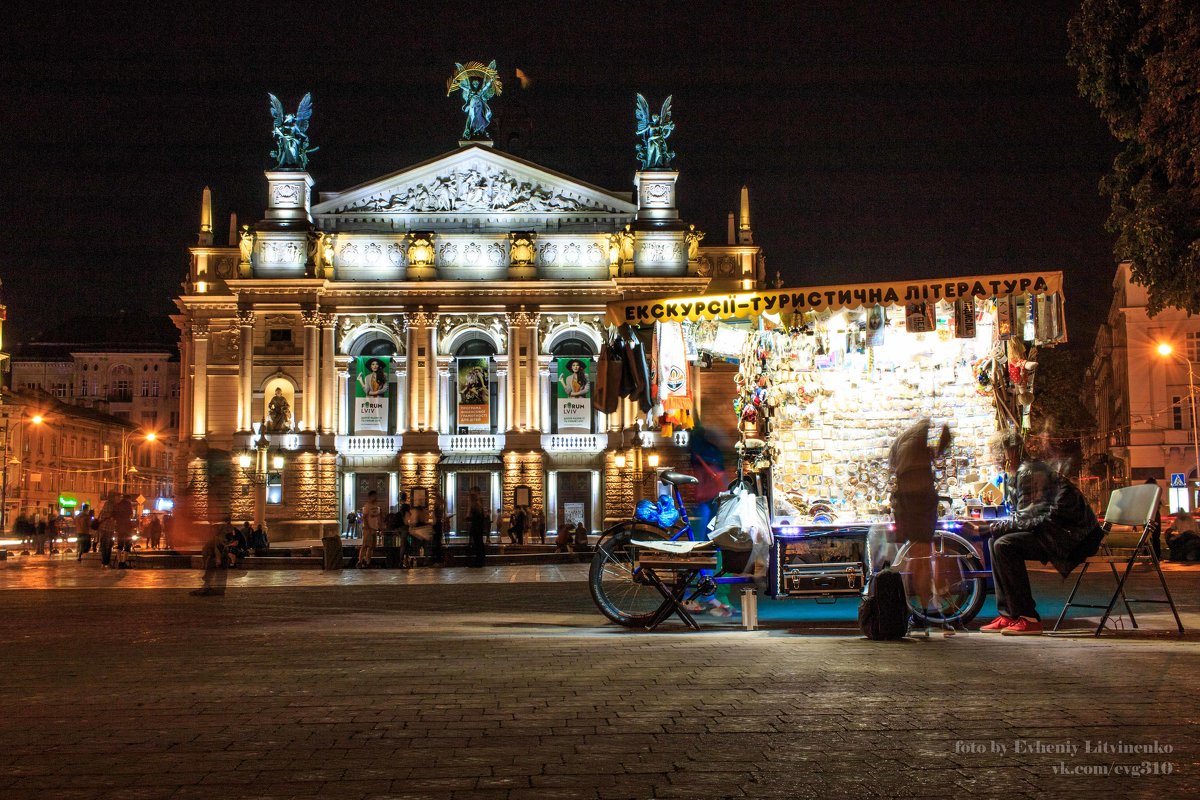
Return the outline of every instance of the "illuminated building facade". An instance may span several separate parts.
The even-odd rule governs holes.
[[[227,246],[214,246],[207,189],[199,236],[175,320],[181,335],[182,383],[178,498],[198,520],[265,518],[275,540],[311,538],[337,530],[373,489],[393,505],[402,490],[429,511],[443,498],[455,530],[465,526],[465,503],[471,492],[505,514],[517,503],[545,510],[548,532],[581,521],[590,532],[631,511],[638,481],[628,463],[639,417],[636,402],[622,399],[616,413],[600,414],[574,371],[589,374],[606,336],[604,305],[619,298],[754,288],[762,278],[762,256],[751,235],[747,196],[726,245],[705,247],[675,209],[676,171],[650,170],[634,174],[635,193],[605,190],[494,149],[489,142],[464,142],[455,150],[347,190],[314,194],[311,175],[297,169],[266,172],[269,205],[263,218]],[[683,441],[654,432],[641,441],[666,464],[687,462]],[[734,391],[730,372],[690,370],[698,413],[706,383],[720,384],[723,405]],[[724,406],[715,414],[734,422]]]

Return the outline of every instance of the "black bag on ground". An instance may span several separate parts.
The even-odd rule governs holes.
[[[908,634],[911,613],[908,603],[902,576],[894,570],[886,567],[873,576],[868,594],[860,603],[858,614],[860,628],[864,636],[871,640],[900,640]]]

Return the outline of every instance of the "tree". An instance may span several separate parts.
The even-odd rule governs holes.
[[[1038,351],[1033,403],[1031,407],[1031,437],[1036,443],[1034,448],[1039,458],[1059,464],[1064,473],[1073,474],[1082,467],[1083,441],[1096,435],[1097,428],[1094,418],[1084,404],[1080,391],[1089,356],[1087,352],[1061,346],[1054,348],[1042,348]]]
[[[1153,315],[1169,305],[1194,313],[1200,312],[1200,84],[1200,5],[1193,0],[1085,0],[1069,24],[1070,42],[1068,62],[1079,70],[1079,93],[1098,108],[1114,137],[1125,145],[1100,187],[1112,203],[1107,227],[1118,236],[1114,255],[1131,263],[1131,280],[1147,287],[1149,313]]]

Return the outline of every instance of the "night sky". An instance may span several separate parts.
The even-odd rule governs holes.
[[[632,191],[634,94],[642,91],[655,106],[673,92],[681,214],[708,232],[707,243],[725,243],[725,221],[743,182],[750,186],[756,241],[764,246],[769,270],[793,285],[1045,269],[1067,272],[1068,325],[1075,344],[1088,346],[1108,303],[1113,266],[1112,238],[1103,228],[1108,205],[1096,188],[1117,149],[1097,115],[1076,93],[1074,71],[1066,65],[1066,25],[1075,3],[1039,2],[672,4],[480,3],[297,3],[188,7],[170,13],[132,5],[39,17],[9,13],[0,95],[4,169],[0,206],[5,232],[0,272],[9,309],[8,342],[78,313],[127,307],[167,313],[186,271],[186,246],[195,242],[202,186],[212,187],[217,244],[224,244],[230,211],[244,224],[261,218],[272,143],[267,91],[278,94],[290,112],[306,90],[314,95],[312,174],[318,191],[338,191],[454,149],[462,126],[461,101],[444,95],[454,61],[497,59],[506,87],[491,107],[510,124],[524,114],[533,124],[523,157],[613,190]],[[530,76],[530,88],[519,90],[513,68]]]

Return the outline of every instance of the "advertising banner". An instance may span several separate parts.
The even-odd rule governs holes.
[[[490,394],[489,359],[485,357],[457,358],[457,390],[458,394],[457,423],[460,428],[490,430]]]
[[[1062,293],[1063,277],[1061,271],[956,277],[931,280],[851,284],[795,288],[719,295],[681,296],[613,302],[607,305],[607,315],[610,323],[619,325],[624,323],[645,324],[656,322],[743,318],[765,313],[815,312],[866,306],[892,306],[955,300]]]
[[[593,412],[591,397],[592,393],[593,379],[590,373],[591,360],[584,358],[558,358],[557,363],[558,378],[556,383],[557,413],[557,429],[559,433],[591,433],[592,429],[591,424]]]
[[[355,378],[354,385],[355,407],[355,430],[387,432],[389,419],[389,387],[388,380],[391,364],[391,358],[382,356],[364,356],[355,359]]]

